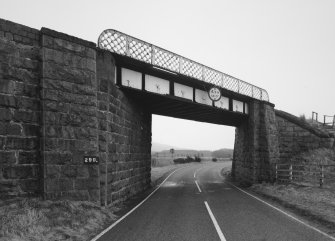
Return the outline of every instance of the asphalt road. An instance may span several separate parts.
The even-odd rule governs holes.
[[[166,241],[170,240],[179,241],[218,241],[222,240],[233,241],[315,241],[332,240],[310,228],[292,219],[237,189],[229,184],[224,182],[224,178],[219,174],[222,168],[231,163],[209,163],[196,165],[179,170],[169,177],[167,181],[146,201],[118,224],[97,240],[102,241]]]

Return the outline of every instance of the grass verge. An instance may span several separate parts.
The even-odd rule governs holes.
[[[101,207],[97,204],[83,201],[76,201],[62,200],[56,201],[42,200],[38,198],[24,198],[17,199],[0,206],[0,241],[54,241],[65,240],[78,241],[89,240],[109,225],[117,220],[117,216],[114,215],[116,208]],[[193,164],[179,164],[168,166],[152,168],[152,185],[157,186],[172,172],[178,168]]]
[[[301,217],[307,221],[312,225],[326,232],[331,235],[335,236],[335,193],[330,189],[321,189],[317,187],[309,187],[293,184],[285,185],[264,183],[262,184],[255,184],[246,189],[252,192],[283,207],[293,213]]]
[[[97,233],[117,218],[113,213],[115,211],[110,208],[105,208],[91,202],[62,200],[60,201],[45,201],[35,198],[33,199],[25,199],[17,200],[9,205],[0,207],[0,241],[42,241],[71,240],[75,241],[84,240],[90,240],[93,234]]]
[[[237,183],[232,180],[230,174],[230,168],[222,168],[221,174],[225,177],[227,181],[233,182],[235,185],[240,186],[247,191],[264,198],[277,206],[280,206],[284,208],[288,211],[297,215],[310,223],[310,225],[314,226],[333,236],[335,235],[335,197],[334,188],[329,189],[316,187],[293,184],[288,185],[264,183],[260,184],[246,185],[243,183]]]
[[[288,185],[268,184],[262,183],[264,184],[255,184],[248,188],[249,190],[266,198],[286,208],[304,218],[323,230],[324,229],[333,236],[335,233],[335,194],[329,189],[322,189],[315,187],[309,187],[292,184]]]

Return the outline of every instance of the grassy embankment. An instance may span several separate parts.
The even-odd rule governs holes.
[[[71,201],[66,200],[56,201],[46,201],[36,198],[28,199],[27,197],[13,201],[8,205],[0,205],[0,241],[50,241],[67,240],[76,241],[89,240],[113,222],[118,218],[113,214],[118,208],[105,208],[91,202]],[[152,185],[158,185],[171,172],[180,167],[188,165],[188,164],[182,165],[173,165],[169,166],[152,168]]]
[[[328,185],[323,188],[318,187],[318,182],[312,183],[307,182],[286,184],[256,184],[247,189],[262,196],[278,204],[287,208],[291,211],[306,219],[315,226],[316,226],[335,236],[335,184],[334,180],[328,180]],[[304,159],[305,164],[335,164],[335,150],[327,149],[318,149],[307,153],[303,153],[296,159]]]
[[[113,213],[113,209],[104,208],[90,202],[74,201],[44,201],[37,198],[29,199],[24,198],[13,202],[9,205],[0,207],[0,241],[35,241],[78,240],[88,240],[96,233],[101,230],[116,219]]]

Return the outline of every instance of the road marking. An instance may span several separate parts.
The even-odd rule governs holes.
[[[332,239],[330,240],[335,240],[335,237],[332,236],[312,226],[297,218],[282,210],[268,203],[260,198],[257,197],[251,194],[244,190],[239,188],[233,184],[228,182],[225,183],[227,183],[234,187],[240,191],[250,196],[259,201],[276,210],[287,216],[300,223],[327,237],[328,238]]]
[[[197,172],[205,167],[204,165],[203,167],[199,168],[195,171],[193,176],[194,176],[195,179],[196,177]]]
[[[92,239],[90,240],[92,241],[96,241],[102,236],[113,228],[118,224],[124,219],[132,213],[146,201],[164,184],[170,176],[171,176],[176,172],[182,169],[186,168],[187,167],[183,167],[176,170],[169,174],[161,184],[151,193],[141,202],[127,213],[110,226],[104,230],[102,232]]]
[[[221,241],[226,241],[226,240],[219,225],[218,224],[216,219],[215,218],[215,217],[212,212],[206,200],[205,202],[204,202],[208,212],[213,223],[219,236]]]
[[[202,192],[199,185],[198,184],[198,183],[195,179],[195,183],[200,193]]]

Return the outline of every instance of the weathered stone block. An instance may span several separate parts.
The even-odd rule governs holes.
[[[40,157],[39,152],[34,150],[35,151],[19,151],[18,158],[18,163],[21,164],[35,164],[40,163]]]
[[[27,110],[16,110],[14,111],[14,115],[13,117],[14,121],[20,122],[31,123],[35,123],[37,124],[39,120],[39,114],[38,112],[34,112]]]
[[[6,137],[4,137],[0,136],[0,150],[3,150],[6,142]]]
[[[89,171],[89,167],[87,166],[79,165],[81,166],[77,166],[77,177],[80,178],[89,178],[90,176]]]
[[[60,170],[61,176],[61,177],[66,178],[76,178],[78,175],[78,167],[75,165],[64,165],[62,166],[61,167],[61,172]]]
[[[45,111],[49,111],[64,112],[69,112],[70,106],[70,104],[56,101],[44,100],[44,105]]]
[[[3,168],[3,178],[6,179],[21,179],[38,178],[39,174],[39,167],[36,165],[28,165],[30,166],[24,165],[18,165],[16,166],[8,166]]]
[[[26,180],[18,180],[18,185],[20,188],[24,193],[33,194],[41,194],[42,189],[42,185],[39,179],[30,179]]]
[[[72,179],[54,179],[48,178],[46,179],[45,180],[46,192],[65,192],[69,191],[74,190],[74,184]]]
[[[8,95],[0,94],[0,106],[9,107],[13,107],[13,108],[17,107],[17,99],[13,96]]]
[[[84,190],[99,189],[100,185],[100,181],[99,178],[85,178],[81,179],[76,179],[74,182],[74,186],[76,190]]]
[[[23,129],[21,124],[13,123],[8,123],[7,125],[6,123],[5,129],[6,127],[6,131],[5,135],[22,135],[22,129]],[[1,131],[1,122],[0,124],[0,133]]]
[[[20,97],[22,98],[17,98],[18,105],[21,108],[34,111],[39,111],[40,109],[40,101],[36,99],[32,98],[24,97]]]
[[[8,121],[12,120],[13,116],[12,112],[7,108],[0,108],[0,121]]]
[[[37,86],[35,85],[25,84],[18,82],[17,81],[15,87],[15,91],[14,91],[16,96],[20,96],[33,97],[38,98],[39,91]]]
[[[7,138],[6,145],[6,149],[9,150],[36,150],[39,146],[39,139],[34,137],[16,137],[8,136]]]
[[[44,152],[45,164],[48,165],[61,165],[68,164],[72,163],[73,159],[72,154],[70,153],[64,153],[48,151],[46,151]]]
[[[23,130],[23,134],[24,132],[25,136],[35,136],[39,137],[41,133],[40,129],[42,128],[38,125],[24,124],[22,124]]]
[[[96,165],[88,167],[89,175],[89,177],[93,178],[97,178],[99,177],[100,169],[98,165]]]
[[[11,94],[13,94],[15,89],[15,82],[11,80],[5,79],[4,79],[0,81],[0,93]]]
[[[61,176],[61,166],[59,165],[47,165],[45,169],[45,176],[50,179],[59,179]]]
[[[77,140],[75,143],[75,148],[79,151],[85,151],[87,153],[93,152],[93,153],[97,152],[98,148],[98,142],[96,141]]]
[[[56,80],[60,80],[72,83],[80,84],[84,84],[90,86],[94,86],[93,83],[95,80],[96,82],[94,73],[77,69],[73,68],[74,67],[62,66],[54,63],[48,62],[44,65],[44,70],[43,68],[45,78]]]
[[[11,165],[16,164],[16,158],[15,151],[0,151],[0,164],[3,165]]]

